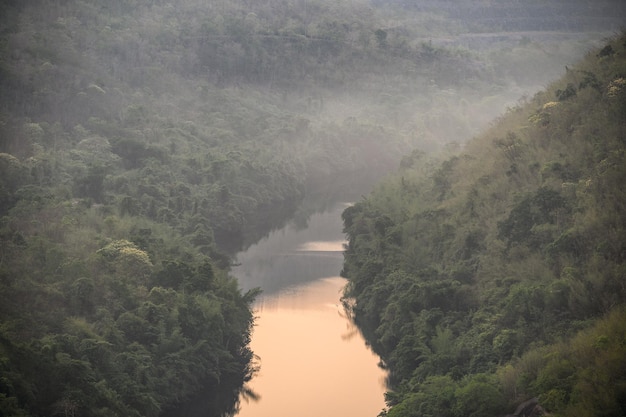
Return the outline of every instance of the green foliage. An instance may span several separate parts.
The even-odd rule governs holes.
[[[517,391],[529,395],[538,395],[541,404],[550,413],[559,416],[575,412],[588,416],[598,416],[619,415],[624,413],[624,398],[626,385],[624,369],[626,365],[624,342],[624,309],[619,307],[605,317],[599,320],[591,327],[578,333],[566,343],[556,344],[543,349],[539,354],[539,364],[534,371],[519,379]],[[516,372],[522,373],[530,357],[534,356],[538,353],[532,350],[527,353],[514,365]]]
[[[555,415],[623,415],[624,361],[623,329],[612,327],[622,320],[626,294],[623,283],[626,199],[622,184],[626,179],[624,114],[615,109],[621,105],[621,84],[614,75],[625,69],[626,46],[623,36],[610,41],[612,53],[591,54],[557,82],[497,120],[492,128],[437,165],[415,154],[402,160],[401,171],[377,187],[372,194],[343,212],[344,228],[349,239],[343,273],[349,280],[344,299],[367,338],[390,370],[389,416],[487,416],[508,414],[528,398],[539,397],[539,406]],[[594,327],[575,333],[591,323]]]
[[[29,210],[13,209],[2,225],[1,302],[0,364],[2,377],[2,412],[12,415],[50,415],[68,413],[97,416],[110,414],[156,416],[205,389],[215,392],[235,390],[252,376],[253,368],[248,343],[253,319],[250,306],[255,294],[240,294],[235,281],[170,229],[156,224],[105,217],[98,207],[59,203],[52,200],[40,200],[39,204]],[[105,238],[102,233],[106,230],[109,236],[137,236],[137,243],[123,238]],[[237,398],[231,395],[229,407],[235,407]]]
[[[566,215],[568,211],[567,202],[558,192],[541,186],[536,192],[535,195],[525,198],[512,209],[508,218],[498,225],[498,237],[506,241],[509,246],[514,243],[529,243],[529,247],[540,247],[546,242],[541,242],[543,236],[540,226],[545,224],[558,226],[559,217]]]
[[[492,378],[486,375],[474,375],[466,382],[464,381],[463,386],[456,390],[456,404],[454,408],[455,415],[460,416],[484,417],[496,415],[504,408],[505,403],[501,393]]]
[[[227,272],[232,254],[264,235],[294,211],[311,184],[357,170],[386,171],[417,146],[431,151],[478,130],[523,88],[543,83],[550,74],[541,69],[548,57],[557,68],[580,54],[577,41],[520,44],[515,35],[474,50],[440,41],[425,43],[422,39],[452,36],[460,46],[463,23],[444,17],[449,8],[425,14],[381,9],[359,2],[260,2],[179,2],[69,0],[61,2],[1,2],[0,7],[0,386],[0,411],[8,415],[156,416],[200,394],[235,409],[236,392],[255,370],[248,344],[253,321],[249,306],[256,292],[242,294]],[[498,321],[469,317],[486,296],[473,285],[483,271],[479,260],[494,240],[495,229],[483,230],[485,192],[480,188],[464,203],[474,220],[444,221],[450,207],[427,207],[413,198],[433,195],[443,204],[461,194],[455,182],[465,162],[451,158],[422,189],[416,175],[427,159],[415,153],[402,164],[407,173],[401,189],[389,186],[378,205],[364,203],[351,214],[351,251],[346,270],[354,295],[372,295],[354,307],[386,349],[402,346],[389,360],[399,380],[410,379],[417,365],[416,378],[425,379],[448,373],[459,378],[471,353],[477,358],[468,368],[481,372],[495,364],[494,349],[511,355],[526,334],[503,331],[510,314]],[[522,246],[537,238],[552,270],[562,272],[557,283],[526,288],[532,313],[539,298],[553,307],[553,314],[587,316],[620,300],[621,268],[600,262],[623,252],[618,227],[598,241],[588,231],[607,229],[612,216],[595,216],[597,223],[574,224],[574,217],[593,216],[593,205],[580,208],[569,200],[599,198],[614,211],[621,207],[612,198],[613,185],[622,179],[621,154],[589,129],[582,153],[604,162],[593,176],[573,158],[565,164],[556,153],[539,164],[552,182],[544,185],[567,201],[560,206],[533,197],[525,215],[544,223],[512,229],[509,234],[532,238],[510,243],[509,256],[525,257]],[[586,68],[567,81],[577,92],[535,114],[537,129],[562,126],[555,136],[579,124],[572,119],[577,101],[599,94],[616,116],[624,113],[623,70],[614,70],[610,77],[597,68]],[[511,156],[508,176],[519,181],[532,170],[524,133],[506,137],[500,149]],[[617,44],[598,55],[602,66],[618,60],[621,49]],[[473,318],[481,325],[479,343],[465,335]],[[596,261],[593,270],[584,269],[573,260],[581,254]],[[501,291],[508,313],[525,308]],[[589,287],[598,294],[613,293],[588,302],[584,296]],[[537,69],[520,71],[515,60],[526,60]],[[448,390],[430,409],[441,409],[451,394]],[[432,247],[410,238],[414,234],[433,239]],[[393,198],[403,198],[408,208],[393,210]],[[508,282],[520,279],[511,272],[496,278]],[[553,182],[567,178],[571,185],[559,189]],[[405,264],[404,268],[389,267],[391,257]]]

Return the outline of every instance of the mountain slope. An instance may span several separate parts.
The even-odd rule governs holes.
[[[7,415],[157,416],[189,403],[215,415],[236,408],[239,390],[256,369],[248,345],[253,318],[250,308],[255,292],[243,294],[228,273],[232,255],[287,219],[314,183],[361,169],[386,171],[417,144],[433,150],[448,142],[464,140],[514,97],[540,83],[601,35],[594,33],[577,34],[565,41],[543,43],[513,38],[485,51],[428,42],[427,37],[465,33],[467,28],[440,15],[400,12],[356,0],[347,3],[322,1],[88,0],[9,0],[0,2],[0,408]],[[534,70],[520,72],[521,60]]]
[[[596,375],[614,384],[614,391],[579,394],[587,374],[576,372],[574,363],[546,358],[530,370],[530,358],[549,352],[559,358],[569,355],[557,345],[535,350],[568,338],[606,314],[612,313],[614,322],[624,318],[623,308],[626,298],[624,259],[626,196],[622,187],[626,178],[626,37],[619,37],[589,55],[550,87],[498,119],[488,131],[467,143],[462,150],[437,165],[419,151],[404,159],[400,172],[379,186],[371,195],[343,213],[349,244],[345,257],[344,275],[350,280],[345,297],[365,335],[391,370],[390,416],[455,415],[488,415],[512,413],[516,405],[537,395],[542,406],[556,415],[563,415],[587,401],[584,409],[591,415],[601,415],[601,409],[589,405],[607,400],[616,404],[608,415],[623,414],[624,380],[609,367],[624,367],[623,360],[599,362]],[[605,343],[613,349],[607,355],[625,355],[617,332],[594,340],[592,336],[577,336],[589,344],[586,361],[593,360],[595,343]]]

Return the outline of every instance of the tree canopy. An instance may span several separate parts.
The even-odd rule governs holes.
[[[386,172],[417,146],[429,152],[466,139],[525,91],[543,83],[601,35],[589,31],[613,30],[622,2],[605,0],[594,25],[577,8],[554,1],[549,6],[585,22],[580,31],[494,35],[486,32],[502,29],[487,21],[476,24],[451,15],[447,2],[431,2],[426,10],[411,10],[365,2],[298,1],[112,0],[9,0],[0,2],[0,409],[2,415],[29,416],[77,415],[94,416],[162,416],[186,403],[202,403],[202,414],[218,414],[237,407],[237,393],[257,368],[248,346],[253,319],[250,307],[256,292],[242,293],[228,272],[231,256],[285,221],[315,185],[351,171]],[[498,230],[511,253],[532,240],[561,257],[590,253],[581,230],[569,228],[560,240],[548,239],[580,213],[567,195],[546,183],[546,193],[531,192]],[[594,91],[619,101],[623,75],[615,74],[605,95],[606,74],[591,69],[577,74],[531,119],[534,126],[552,125],[567,114],[553,112]],[[457,292],[472,276],[470,265],[446,282],[432,280],[419,285],[443,300]],[[523,172],[524,136],[502,136],[497,148],[511,157],[511,169]],[[541,174],[574,182],[583,172],[576,163],[554,160]],[[460,162],[452,160],[437,171],[438,198],[444,202],[455,187],[452,177]],[[467,237],[465,256],[470,263],[484,234],[478,229]],[[605,158],[608,173],[619,158],[611,148],[598,143],[594,156]],[[375,222],[376,232],[383,235],[398,221],[391,213]],[[614,60],[622,49],[616,44],[600,52],[605,63]],[[436,230],[442,247],[449,241],[448,225]],[[600,248],[609,257],[620,251],[610,240]],[[402,163],[412,169],[422,162],[415,152]],[[440,325],[440,344],[457,334]],[[397,245],[403,235],[394,231],[383,245]],[[397,280],[415,292],[406,273],[398,271]],[[442,311],[470,304],[460,296]],[[575,281],[580,272],[564,261],[568,275]],[[593,180],[589,186],[598,192],[608,186]],[[528,29],[536,15],[517,20]],[[383,267],[375,258],[368,265],[373,272]],[[443,210],[429,211],[430,219],[442,218]],[[441,355],[454,356],[456,351],[441,347]],[[511,349],[508,336],[502,336],[503,349]],[[384,339],[393,344],[395,333],[386,332]],[[419,223],[422,233],[430,233],[430,225]],[[513,0],[502,7],[517,12]],[[531,298],[535,289],[519,288]],[[582,287],[571,284],[572,295]],[[524,308],[511,301],[511,310]]]
[[[389,416],[488,416],[510,414],[524,401],[537,397],[539,406],[552,415],[620,416],[624,414],[626,352],[623,344],[626,296],[624,281],[625,203],[626,83],[626,36],[614,37],[603,49],[595,49],[550,86],[502,115],[489,130],[468,142],[464,148],[436,163],[419,151],[404,159],[399,171],[381,184],[371,194],[342,213],[348,241],[343,274],[350,280],[344,298],[365,335],[390,371],[391,390],[387,394]]]

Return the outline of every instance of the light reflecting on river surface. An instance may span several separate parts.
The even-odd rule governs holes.
[[[238,257],[240,264],[232,273],[240,279],[243,289],[260,286],[264,291],[255,304],[257,318],[251,344],[254,353],[260,357],[261,371],[247,384],[261,398],[257,401],[242,401],[238,417],[339,417],[350,416],[375,417],[384,408],[385,372],[378,367],[379,358],[370,351],[358,330],[346,316],[340,301],[342,289],[346,281],[338,276],[342,266],[344,242],[340,215],[346,204],[336,206],[330,211],[312,216],[306,229],[299,230],[291,226],[276,232]]]
[[[307,242],[301,245],[296,249],[299,251],[306,251],[329,252],[329,251],[340,252],[344,250],[344,246],[347,242],[344,240],[335,241],[325,242],[323,241]]]

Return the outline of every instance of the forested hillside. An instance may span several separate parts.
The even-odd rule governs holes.
[[[573,33],[564,39],[547,37],[501,38],[478,51],[457,46],[454,39],[468,31],[463,22],[429,10],[423,13],[373,7],[366,1],[343,3],[319,1],[248,3],[186,0],[175,4],[153,0],[103,2],[95,0],[46,1],[11,1],[3,3],[0,75],[0,150],[17,158],[29,177],[21,177],[22,182],[55,189],[53,194],[115,207],[122,215],[142,216],[191,236],[204,254],[216,253],[216,246],[231,253],[259,237],[295,207],[310,183],[360,169],[385,171],[396,167],[401,156],[415,147],[432,151],[449,142],[460,142],[483,127],[504,107],[553,77],[599,37],[597,33]],[[0,211],[5,214],[18,198],[8,187]],[[444,47],[427,39],[444,37],[449,39]],[[611,22],[614,15],[602,13]]]
[[[345,301],[373,347],[390,371],[391,389],[387,396],[390,417],[423,416],[493,416],[511,414],[525,402],[525,412],[542,410],[555,416],[623,416],[626,412],[626,243],[626,36],[621,36],[587,55],[577,66],[568,67],[562,78],[497,119],[491,128],[439,163],[420,151],[403,159],[400,171],[377,187],[373,193],[342,213],[348,240],[343,274],[349,279]]]
[[[236,281],[228,275],[232,255],[290,217],[315,184],[364,169],[370,174],[387,171],[416,146],[429,151],[463,141],[520,96],[545,83],[619,22],[620,1],[613,1],[615,9],[601,8],[602,25],[574,23],[570,33],[481,36],[480,48],[471,49],[458,42],[463,34],[476,34],[477,27],[448,13],[447,7],[410,10],[356,0],[341,2],[318,0],[285,1],[162,0],[4,0],[0,9],[0,414],[16,416],[158,416],[201,397],[207,401],[201,414],[217,415],[236,406],[238,392],[256,369],[248,344],[253,318],[249,308],[256,292],[242,294]],[[524,31],[532,29],[534,15],[521,20]],[[483,32],[501,29],[486,25]]]

